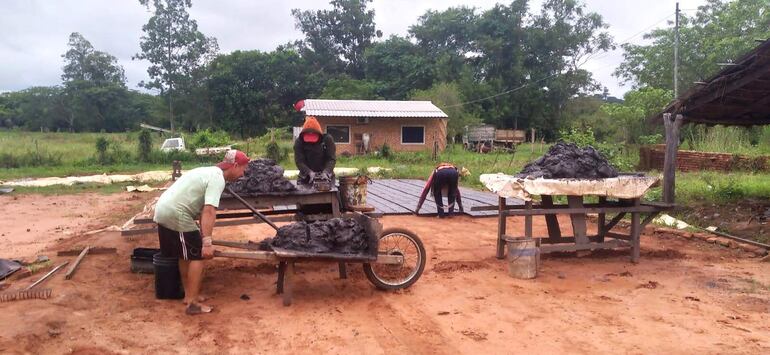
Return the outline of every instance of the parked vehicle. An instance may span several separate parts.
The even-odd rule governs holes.
[[[494,147],[498,147],[508,149],[515,149],[515,146],[526,141],[526,131],[522,130],[502,129],[497,129],[492,125],[480,125],[476,126],[466,126],[463,138],[463,142],[465,149],[485,153],[491,151]]]

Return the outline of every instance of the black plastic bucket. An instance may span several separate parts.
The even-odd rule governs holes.
[[[131,272],[138,273],[153,274],[154,270],[153,259],[154,255],[160,252],[160,250],[155,248],[135,248],[131,256]]]
[[[153,256],[153,262],[155,278],[155,291],[157,299],[183,299],[185,294],[181,281],[178,264],[178,258],[174,257],[163,257],[159,252]]]

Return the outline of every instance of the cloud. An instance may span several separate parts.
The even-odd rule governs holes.
[[[146,62],[131,60],[132,56],[139,51],[139,40],[142,34],[141,28],[152,15],[135,0],[106,1],[102,0],[3,0],[0,7],[0,91],[18,90],[33,86],[60,84],[62,61],[61,55],[67,50],[67,40],[70,32],[80,32],[98,49],[116,56],[126,71],[129,87],[136,87],[139,82],[147,79]],[[329,8],[328,2],[315,0],[258,0],[194,0],[190,15],[198,21],[201,32],[217,38],[222,52],[253,49],[269,51],[282,44],[301,38],[301,33],[295,29],[291,8],[314,9]],[[609,0],[587,0],[588,10],[600,13],[611,26],[609,30],[617,40],[627,38],[673,11],[673,3],[669,1],[656,1],[636,2]],[[484,9],[492,7],[497,1],[487,0],[375,0],[371,5],[376,14],[375,21],[386,37],[391,34],[406,35],[409,26],[415,24],[420,16],[430,9],[442,10],[452,6],[468,5]],[[619,85],[611,73],[622,59],[621,53],[616,51],[586,65],[603,85],[608,86],[612,94],[620,96],[628,88]],[[683,9],[695,8],[704,0],[680,0]],[[542,1],[530,1],[530,12],[538,12]],[[633,40],[641,41],[640,35]]]

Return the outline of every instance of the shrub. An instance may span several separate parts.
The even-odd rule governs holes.
[[[201,130],[193,134],[187,141],[187,145],[188,149],[192,150],[200,148],[216,147],[229,145],[231,143],[231,139],[228,133],[224,131],[212,131],[208,129]]]
[[[95,145],[97,152],[97,161],[101,164],[106,164],[108,159],[107,155],[107,151],[109,147],[110,143],[107,139],[103,137],[99,137],[96,141]]]
[[[147,130],[142,130],[138,136],[138,156],[140,161],[145,162],[149,161],[152,150],[152,144],[151,133]]]
[[[651,135],[641,136],[640,135],[638,139],[641,144],[647,145],[658,144],[663,142],[663,135],[657,133]]]
[[[282,161],[284,157],[284,153],[277,142],[275,141],[271,141],[266,144],[265,149],[266,147],[266,157],[275,161],[278,162]]]
[[[391,159],[392,155],[392,153],[391,149],[387,143],[384,143],[380,149],[379,151],[379,155],[384,158],[389,159]]]

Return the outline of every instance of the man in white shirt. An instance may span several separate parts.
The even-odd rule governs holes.
[[[156,204],[154,220],[158,225],[159,242],[162,256],[179,258],[179,267],[185,294],[186,313],[191,315],[211,312],[212,308],[201,303],[199,297],[203,268],[203,259],[213,258],[212,234],[220,198],[227,182],[235,181],[243,175],[250,159],[242,151],[229,150],[222,161],[215,166],[192,169],[180,178],[163,193]],[[200,221],[200,227],[195,221]]]

